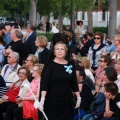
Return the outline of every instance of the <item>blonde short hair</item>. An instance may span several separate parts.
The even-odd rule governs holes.
[[[44,64],[41,64],[38,63],[34,64],[34,67],[37,67],[37,71],[41,76],[42,71],[44,67]]]
[[[36,55],[31,54],[30,53],[28,57],[31,57],[31,62],[34,64],[39,63],[39,61],[38,57],[34,56]]]
[[[72,40],[72,33],[68,31],[64,30],[63,33],[68,36],[69,40]]]
[[[90,65],[90,60],[86,57],[81,57],[80,60],[83,64],[85,69],[89,69]]]
[[[36,39],[41,45],[41,47],[46,47],[48,44],[48,39],[44,36],[37,36]]]
[[[115,36],[118,40],[120,44],[120,35],[118,34],[119,35],[114,35],[114,38]]]
[[[54,47],[54,51],[55,51],[55,47],[59,44],[60,44],[64,45],[65,51],[67,54],[68,50],[67,46],[64,42],[60,41],[56,43]]]

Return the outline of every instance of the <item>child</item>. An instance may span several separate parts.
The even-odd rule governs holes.
[[[106,98],[106,106],[104,114],[104,118],[101,120],[120,120],[120,109],[117,105],[116,103],[120,101],[120,93],[118,93],[118,87],[115,83],[111,82],[107,83],[104,85],[105,92],[104,93],[104,94]]]

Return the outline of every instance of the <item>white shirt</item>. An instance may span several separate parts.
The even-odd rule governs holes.
[[[57,26],[53,26],[51,32],[54,33],[58,33],[60,31],[55,27]]]
[[[93,83],[95,82],[95,79],[92,73],[89,69],[85,69],[85,71],[86,75],[92,79]]]
[[[37,49],[35,53],[35,56],[38,57],[38,54],[44,50],[44,48],[40,49]]]

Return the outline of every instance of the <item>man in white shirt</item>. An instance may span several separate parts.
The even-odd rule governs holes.
[[[6,86],[10,87],[11,85],[19,79],[17,73],[18,70],[20,66],[17,62],[19,61],[19,54],[16,52],[10,52],[10,53],[7,58],[8,65],[7,63],[3,68],[1,72],[1,75],[4,79],[6,83]]]

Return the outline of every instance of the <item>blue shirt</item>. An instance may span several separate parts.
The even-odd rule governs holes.
[[[109,54],[116,49],[116,48],[113,43],[109,46],[107,46],[107,54]]]
[[[6,41],[6,45],[7,45],[12,41],[10,35],[10,33],[8,31],[4,36],[4,40]]]

